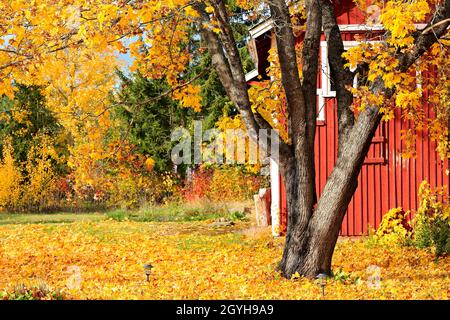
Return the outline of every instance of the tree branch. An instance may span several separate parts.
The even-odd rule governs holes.
[[[122,106],[126,108],[128,112],[133,112],[126,107],[129,105],[136,105],[139,107],[141,107],[149,103],[151,103],[159,100],[169,95],[178,90],[182,89],[187,86],[191,84],[198,79],[202,77],[209,71],[210,71],[210,68],[205,68],[198,74],[192,78],[185,82],[174,87],[173,87],[166,91],[154,97],[151,97],[141,101],[133,103],[128,103],[125,101],[119,101],[117,104]]]
[[[260,129],[264,129],[269,130],[273,128],[269,124],[259,113],[253,113],[245,79],[245,75],[231,27],[225,5],[222,0],[214,0],[212,3],[220,31],[220,36],[211,29],[212,22],[209,15],[205,10],[205,6],[202,2],[193,4],[193,8],[197,10],[201,16],[202,24],[201,31],[202,37],[207,45],[212,60],[212,64],[215,69],[224,88],[230,98],[237,107],[250,135],[257,135]],[[291,153],[290,147],[278,136],[280,154],[286,155]],[[251,136],[252,139],[256,140],[258,136]]]
[[[398,56],[399,62],[398,71],[402,72],[406,72],[413,63],[419,58],[434,44],[443,36],[447,33],[447,29],[450,24],[450,20],[442,24],[439,22],[446,20],[450,17],[450,0],[445,0],[436,9],[435,14],[425,29],[433,25],[440,24],[434,28],[434,33],[422,33],[415,39],[414,46],[412,50]],[[369,132],[361,155],[365,156],[371,143],[372,137],[381,119],[380,111],[380,106],[375,105],[366,107],[364,111],[359,115],[358,119],[350,133],[346,142],[347,146],[354,145],[356,141],[360,139],[362,134]],[[395,89],[389,89],[385,87],[381,78],[377,78],[370,86],[370,91],[374,94],[383,94],[388,100],[395,93]],[[342,159],[343,162],[350,161],[347,159]],[[360,161],[364,161],[361,157]]]
[[[344,52],[344,46],[340,31],[336,18],[333,5],[329,0],[320,0],[322,6],[323,18],[323,27],[327,42],[328,52],[328,60],[333,76],[332,80],[336,88],[338,123],[338,132],[339,136],[338,141],[338,152],[339,154],[344,140],[345,140],[354,124],[354,114],[351,108],[353,97],[347,88],[352,84],[354,76],[351,71],[343,66],[347,63],[342,56]]]
[[[447,30],[450,25],[450,0],[445,0],[437,7],[434,15],[429,22],[422,33],[415,39],[414,48],[406,53],[399,56],[399,62],[400,70],[404,72],[437,41],[447,33]]]
[[[306,0],[305,4],[307,13],[306,28],[302,51],[302,88],[305,101],[306,115],[306,141],[311,164],[314,164],[314,148],[316,131],[317,109],[317,79],[319,67],[319,56],[320,42],[322,30],[322,11],[318,0]],[[314,190],[314,204],[317,200],[315,182],[315,170],[312,170]],[[304,152],[302,149],[297,152]]]
[[[297,57],[295,49],[295,39],[292,28],[290,13],[285,1],[283,0],[271,0],[269,4],[273,21],[277,46],[278,56],[281,68],[282,84],[285,91],[288,113],[288,125],[289,135],[293,141],[294,149],[305,145],[307,132],[306,125],[306,116],[305,99],[303,94],[302,85],[299,76],[299,72],[297,64]]]

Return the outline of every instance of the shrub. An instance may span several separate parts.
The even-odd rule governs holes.
[[[407,213],[400,207],[389,210],[384,216],[378,228],[375,233],[374,238],[376,242],[389,245],[392,244],[396,244],[401,245],[406,244],[411,235],[411,229],[406,220]]]
[[[450,253],[450,206],[448,202],[448,195],[446,187],[436,188],[432,188],[427,181],[421,183],[419,190],[419,207],[413,221],[414,227],[414,244],[420,248],[434,248],[436,257],[438,257]]]
[[[97,206],[113,208],[132,209],[138,208],[147,203],[156,204],[163,204],[177,192],[176,186],[177,180],[175,175],[169,172],[153,172],[154,160],[139,153],[135,146],[125,141],[117,141],[109,144],[107,150],[100,154],[93,156],[91,146],[85,148],[80,148],[79,152],[73,152],[70,163],[72,168],[71,178],[73,182],[74,196]]]
[[[58,207],[60,204],[57,195],[58,192],[56,183],[57,175],[54,169],[55,163],[59,160],[53,147],[54,142],[50,137],[43,135],[36,136],[40,141],[39,145],[31,147],[27,155],[27,160],[23,168],[26,173],[26,178],[22,186],[22,207],[29,210],[38,211],[47,210]]]
[[[55,150],[52,146],[54,142],[51,138],[45,135],[36,135],[35,139],[39,142],[29,148],[26,159],[23,163],[17,164],[14,158],[14,151],[10,142],[6,142],[3,148],[3,159],[0,163],[0,208],[12,211],[36,211],[49,210],[60,206],[60,195],[58,191],[58,185],[56,182],[57,175],[55,171],[55,165],[59,160]]]
[[[17,205],[20,198],[21,193],[20,188],[20,183],[22,179],[21,174],[19,170],[16,166],[13,156],[13,151],[10,140],[7,140],[3,147],[3,159],[0,163],[0,207],[9,210],[14,209]]]
[[[210,200],[219,202],[224,201],[242,201],[250,199],[260,189],[264,182],[264,178],[255,174],[247,172],[244,168],[237,166],[225,166],[221,167],[201,168],[195,171],[192,175],[191,181],[183,187],[183,197],[188,201],[196,201],[200,199],[206,198]]]
[[[31,283],[27,284],[23,283],[16,284],[11,290],[0,292],[0,298],[3,300],[63,300],[64,297],[60,291],[51,289],[46,283],[41,281],[37,283]]]
[[[237,220],[243,221],[247,221],[249,220],[245,213],[246,212],[238,211],[232,211],[234,212],[230,213],[229,218],[233,221],[239,221]]]
[[[249,173],[239,167],[224,167],[220,168],[215,168],[209,188],[208,195],[212,200],[219,201],[223,200],[234,201],[239,201],[251,199],[253,195],[257,193],[261,186],[261,177],[251,173]]]
[[[182,191],[182,196],[183,194],[184,199],[190,202],[194,202],[207,197],[209,190],[213,174],[213,169],[200,168],[193,172],[189,182],[187,182]]]
[[[449,197],[447,191],[447,187],[432,188],[427,181],[423,181],[418,189],[419,205],[411,225],[406,222],[406,214],[402,208],[395,208],[386,213],[379,227],[371,238],[371,242],[385,244],[413,245],[419,249],[430,248],[434,250],[436,258],[450,253],[450,205],[448,201]]]

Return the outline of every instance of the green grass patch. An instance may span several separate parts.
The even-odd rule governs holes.
[[[209,220],[213,220],[223,218],[235,221],[248,219],[243,211],[234,208],[230,209],[227,205],[208,202],[200,202],[196,203],[184,203],[182,204],[174,203],[163,206],[153,206],[145,207],[135,211],[118,209],[105,212],[87,213],[75,213],[71,212],[55,213],[0,213],[0,225],[15,224],[52,224],[82,222],[96,222],[109,219],[120,221],[153,222],[189,222]]]
[[[206,202],[199,202],[201,203],[171,204],[164,206],[153,206],[134,211],[120,210],[114,210],[106,213],[107,217],[119,221],[156,222],[186,222],[210,220],[221,218],[229,219],[234,221],[247,219],[245,215],[242,211],[231,210],[225,205]]]
[[[15,224],[38,224],[67,223],[89,221],[100,221],[106,219],[106,215],[102,213],[63,213],[41,214],[18,214],[0,213],[0,225]]]

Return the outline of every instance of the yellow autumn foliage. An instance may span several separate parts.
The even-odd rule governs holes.
[[[58,205],[58,199],[56,199],[58,191],[56,181],[57,177],[58,178],[54,168],[54,163],[60,161],[60,159],[54,147],[54,140],[46,135],[35,136],[41,143],[37,146],[33,146],[29,151],[27,157],[27,161],[25,164],[25,169],[27,173],[27,177],[26,181],[22,186],[22,198],[23,206],[35,210],[49,209]]]
[[[39,143],[29,149],[25,163],[17,163],[14,158],[13,148],[9,139],[3,147],[3,159],[0,164],[0,209],[11,211],[36,210],[51,209],[57,206],[58,198],[58,187],[55,182],[57,178],[54,167],[55,163],[61,160],[54,147],[55,143],[54,139],[44,134],[38,134],[35,138]]]
[[[283,279],[276,270],[283,247],[283,239],[272,239],[269,228],[257,231],[244,222],[225,230],[212,230],[208,222],[182,223],[151,223],[105,221],[101,222],[78,222],[70,224],[48,225],[0,225],[0,263],[2,270],[0,281],[0,292],[12,292],[19,283],[43,282],[53,289],[61,292],[65,299],[323,299],[320,286],[316,282],[302,278],[291,280]],[[327,281],[325,299],[448,299],[450,258],[442,258],[436,264],[431,253],[413,248],[376,246],[368,246],[365,240],[344,240],[338,242],[333,262],[336,277]],[[380,278],[379,288],[372,286],[370,277],[373,267],[379,268]],[[143,265],[149,262],[154,266],[149,282],[145,281]]]
[[[424,181],[420,184],[418,193],[419,199],[419,207],[413,221],[415,231],[414,236],[414,244],[420,248],[432,247],[437,257],[438,256],[450,254],[450,206],[447,186],[434,188],[426,181]]]
[[[450,207],[447,186],[439,187],[432,187],[427,181],[423,181],[420,185],[418,191],[419,206],[415,212],[412,221],[407,221],[407,217],[410,212],[406,212],[400,207],[389,210],[384,216],[379,226],[374,235],[370,238],[370,242],[386,246],[414,246],[418,248],[431,248],[437,258],[443,256],[450,254]]]
[[[13,149],[11,144],[11,140],[7,140],[3,147],[3,159],[0,163],[0,209],[7,209],[14,208],[18,202],[20,198],[21,193],[20,188],[20,183],[22,179],[22,176],[15,163],[13,153]]]
[[[252,198],[253,195],[257,194],[262,185],[263,177],[250,173],[244,173],[241,167],[225,167],[219,168],[215,168],[209,185],[209,189],[207,192],[207,197],[214,201],[220,202],[221,201],[244,201]]]
[[[222,148],[218,147],[217,151],[223,153],[219,155],[223,157],[223,162],[232,164],[233,163],[244,164],[247,171],[257,174],[260,170],[264,160],[260,155],[265,155],[263,151],[259,149],[259,145],[252,139],[250,137],[247,131],[244,123],[240,115],[230,116],[225,114],[220,117],[216,123],[216,126],[220,132],[215,142],[219,144],[222,143],[227,147]],[[244,148],[242,154],[240,148]]]
[[[399,70],[399,58],[403,54],[410,53],[413,48],[415,34],[425,32],[420,25],[426,22],[426,18],[431,14],[436,5],[440,4],[440,0],[416,0],[410,1],[398,0],[382,1],[376,0],[370,1],[356,0],[358,7],[369,16],[375,13],[379,14],[379,21],[387,32],[385,37],[376,37],[369,39],[360,39],[361,44],[346,51],[343,55],[348,62],[346,66],[353,68],[364,65],[368,66],[368,72],[362,78],[358,78],[359,84],[358,88],[352,88],[352,92],[355,96],[354,109],[362,112],[368,105],[380,107],[380,112],[384,121],[388,121],[394,118],[396,109],[400,110],[401,118],[411,123],[411,128],[403,132],[402,139],[405,143],[405,149],[402,155],[407,158],[414,157],[416,143],[421,135],[425,134],[430,136],[431,140],[437,143],[436,150],[442,159],[447,158],[450,153],[448,119],[450,112],[449,82],[448,78],[450,65],[448,61],[449,56],[448,35],[443,37],[442,41],[436,43],[406,70]],[[386,99],[384,95],[372,92],[368,88],[377,79],[382,80],[386,88],[395,89],[393,96]]]
[[[401,207],[390,209],[384,216],[375,234],[375,240],[380,243],[386,245],[404,245],[411,235],[411,231],[407,227],[406,221],[406,217],[409,212],[405,213]]]

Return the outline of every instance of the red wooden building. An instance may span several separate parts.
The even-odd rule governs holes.
[[[411,126],[401,118],[398,112],[395,119],[381,124],[376,133],[358,179],[358,187],[350,203],[341,228],[341,236],[355,236],[367,234],[370,228],[377,228],[383,216],[389,209],[400,206],[413,212],[417,207],[417,191],[421,181],[426,180],[433,186],[450,185],[450,180],[445,171],[449,168],[449,160],[442,161],[436,151],[436,144],[430,140],[425,131],[417,142],[417,157],[413,159],[404,159],[401,155],[404,147],[401,140],[401,132]],[[327,179],[333,168],[337,155],[337,121],[335,93],[330,80],[327,52],[327,46],[324,36],[321,44],[320,61],[321,72],[318,79],[317,94],[319,113],[317,124],[315,152],[317,192],[319,197]],[[355,6],[351,0],[343,0],[335,4],[337,17],[346,49],[358,44],[357,39],[367,39],[364,41],[377,41],[383,30],[382,26],[376,23],[376,16],[372,16],[370,25],[366,22],[366,18]],[[269,20],[250,30],[252,39],[250,47],[258,67],[247,75],[247,80],[251,81],[260,76],[264,76],[269,65],[268,52],[275,42],[273,33],[272,22]],[[287,212],[284,188],[276,163],[271,161],[271,209],[273,233],[277,235],[285,230],[287,222]],[[430,117],[432,116],[427,104],[425,95],[424,108]],[[301,33],[297,41],[301,41]]]

